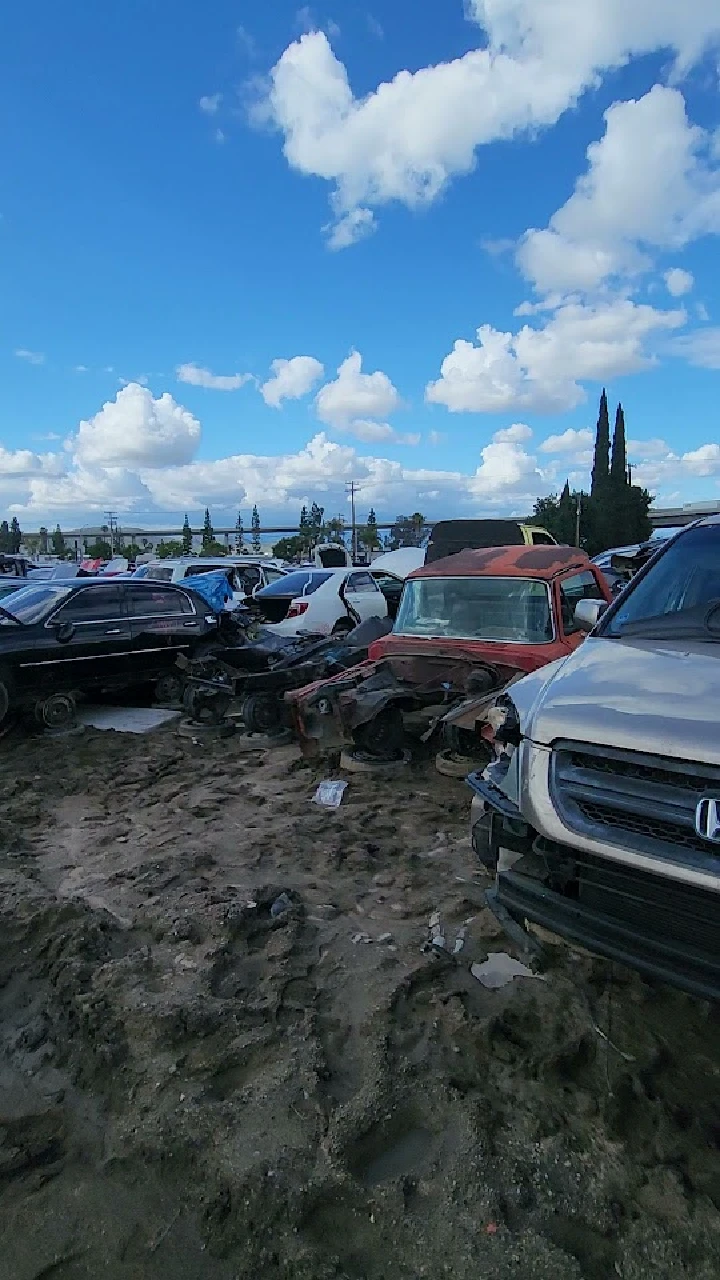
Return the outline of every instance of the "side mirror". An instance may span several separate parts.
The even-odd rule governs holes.
[[[68,621],[59,625],[56,630],[56,637],[59,642],[64,644],[69,642],[73,637],[75,633],[75,626],[72,622]]]
[[[607,603],[601,600],[585,599],[578,602],[576,607],[574,617],[577,628],[586,634],[592,631],[607,608]]]

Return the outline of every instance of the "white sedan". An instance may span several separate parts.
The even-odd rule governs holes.
[[[279,634],[294,634],[309,633],[321,635],[340,634],[371,618],[387,618],[387,601],[367,569],[320,570],[310,567],[293,571],[280,580],[258,591],[255,596],[256,605],[261,609],[271,630]]]

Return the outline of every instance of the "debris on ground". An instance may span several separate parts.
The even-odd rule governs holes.
[[[341,803],[346,789],[349,784],[345,781],[323,781],[318,787],[313,797],[313,802],[323,807],[334,808],[339,807]]]
[[[536,973],[507,953],[492,952],[484,963],[474,963],[471,967],[471,973],[477,979],[488,989],[499,989],[511,983],[516,977],[545,980],[544,976]]]

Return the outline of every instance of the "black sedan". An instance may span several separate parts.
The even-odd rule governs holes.
[[[12,710],[34,709],[39,722],[53,727],[72,717],[75,695],[155,683],[158,700],[165,701],[182,693],[176,662],[179,653],[194,656],[218,636],[219,622],[202,598],[193,592],[174,585],[130,580],[77,579],[28,585],[0,602],[0,726]]]

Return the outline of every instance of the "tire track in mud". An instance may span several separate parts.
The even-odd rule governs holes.
[[[292,748],[257,756],[223,744],[202,752],[163,733],[147,743],[146,760],[127,763],[124,743],[96,734],[64,758],[32,743],[10,789],[0,848],[0,1083],[0,1257],[11,1260],[13,1280],[76,1280],[101,1274],[112,1280],[257,1280],[476,1278],[624,1280],[708,1280],[720,1272],[718,1126],[718,1025],[713,1010],[617,971],[563,954],[539,981],[488,993],[469,975],[469,961],[508,946],[481,902],[482,885],[465,844],[468,804],[462,787],[418,765],[402,783],[355,777],[340,811],[323,813],[309,802],[321,772],[299,762]],[[452,927],[474,914],[466,955],[456,966],[419,955],[429,913],[438,908]],[[283,891],[292,907],[277,919],[268,910]],[[608,1029],[608,991],[612,1001],[612,1049],[596,1030]],[[42,775],[42,795],[27,789]]]

